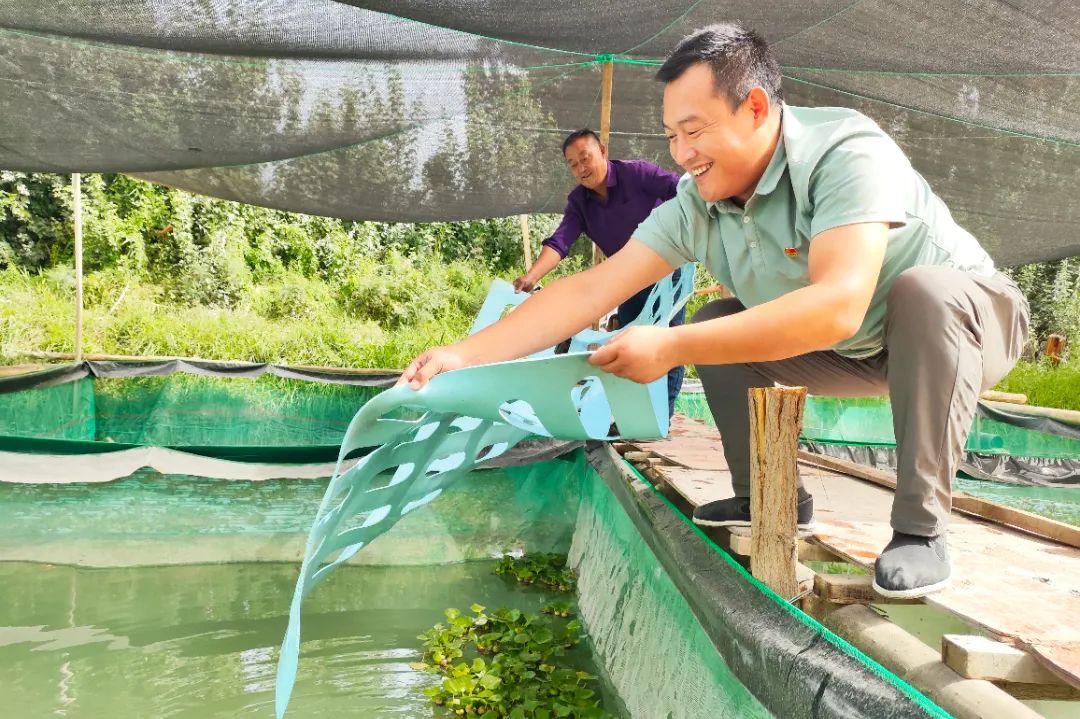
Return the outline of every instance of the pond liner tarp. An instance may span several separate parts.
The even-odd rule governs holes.
[[[1080,487],[1080,427],[1051,418],[1009,412],[979,401],[960,468],[961,472],[971,478],[1009,484],[1060,487]],[[801,440],[803,449],[886,469],[896,469],[896,455],[892,413],[887,398],[840,398],[810,395],[806,402]],[[679,395],[676,410],[688,416],[714,424],[702,391],[692,387]]]
[[[346,428],[360,406],[397,381],[397,372],[377,370],[326,370],[253,363],[177,359],[72,363],[0,380],[0,481],[33,482],[102,482],[126,476],[143,465],[165,473],[241,479],[331,475]],[[492,464],[543,459],[572,449],[580,443],[538,439],[525,441]]]
[[[161,470],[188,473],[176,464],[184,454],[234,463],[211,469],[204,462],[199,470],[224,478],[243,476],[247,470],[232,465],[249,464],[251,477],[267,477],[266,470],[255,470],[255,466],[313,465],[308,469],[329,475],[344,431],[358,407],[396,381],[397,372],[376,370],[348,371],[250,363],[176,359],[69,363],[26,374],[0,378],[0,452],[20,456],[20,471],[28,471],[27,455],[66,456],[114,455],[112,470],[104,457],[97,457],[96,481],[103,481],[114,471],[122,472],[149,448],[175,450],[176,454],[152,453]],[[1025,416],[980,403],[961,471],[969,477],[1005,483],[1067,487],[1080,487],[1080,428],[1048,417]],[[885,468],[895,468],[895,449],[889,409],[886,401],[809,397],[803,438],[805,449]],[[703,395],[690,386],[678,398],[678,410],[692,417],[709,419]],[[510,452],[550,450],[530,443]],[[34,481],[47,481],[49,472],[43,467]]]
[[[979,401],[959,471],[970,478],[1004,483],[1056,487],[1080,487],[1080,427],[1051,418],[1006,411]],[[896,470],[897,456],[893,431],[891,406],[886,400],[864,401],[816,396],[811,402],[803,432],[803,447],[811,451],[890,470]]]
[[[174,359],[71,363],[26,374],[0,378],[0,451],[48,454],[103,454],[145,447],[158,447],[238,462],[289,463],[333,462],[346,425],[359,406],[396,381],[398,374],[390,371],[335,371],[257,363]]]
[[[608,447],[593,444],[588,451],[588,461],[628,515],[641,538],[658,557],[736,677],[776,716],[788,719],[945,717],[950,715],[904,681],[768,589],[698,529],[631,466],[615,459]]]
[[[992,454],[966,451],[959,467],[960,475],[975,479],[1013,485],[1073,488],[1080,488],[1080,460],[1072,459],[1012,456],[1007,454]],[[897,452],[894,446],[868,445],[848,445],[802,441],[799,446],[808,451],[880,469],[895,471],[897,467]]]
[[[177,372],[202,376],[257,378],[266,375],[292,379],[358,386],[389,387],[397,380],[399,373],[391,370],[368,370],[360,371],[320,369],[261,363],[174,358],[167,359],[94,361],[88,360],[60,365],[32,372],[0,378],[0,395],[36,388],[53,386],[88,377],[107,379],[146,376],[166,376]]]

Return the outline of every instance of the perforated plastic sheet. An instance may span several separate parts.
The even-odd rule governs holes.
[[[295,682],[300,650],[301,607],[304,599],[327,575],[397,523],[403,517],[439,497],[446,488],[477,465],[498,457],[531,434],[568,439],[606,438],[612,417],[628,437],[659,437],[667,433],[666,401],[662,378],[646,386],[594,370],[582,353],[470,367],[434,376],[422,389],[414,391],[407,384],[390,389],[364,406],[351,423],[340,448],[339,464],[359,447],[378,447],[349,469],[340,466],[334,473],[308,536],[304,557],[289,613],[289,622],[278,665],[276,699],[277,717],[284,716]],[[423,416],[412,420],[395,419],[394,411],[403,406],[422,410]]]

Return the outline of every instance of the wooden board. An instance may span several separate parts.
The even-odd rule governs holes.
[[[1044,665],[1069,684],[1080,685],[1080,610],[1080,551],[984,523],[954,516],[949,531],[949,544],[953,567],[952,582],[946,590],[924,597],[925,602],[949,612],[1044,659]],[[847,521],[834,519],[820,523],[814,534],[818,541],[853,562],[870,569],[892,532],[887,521]]]
[[[1030,654],[1004,643],[995,641],[982,636],[956,635],[945,634],[942,639],[942,661],[965,678],[981,679],[1010,686],[1011,692],[1038,693],[1043,696],[1055,696],[1080,699],[1080,693],[1062,682]]]
[[[953,582],[947,590],[925,597],[926,603],[947,611],[1007,642],[1024,649],[1060,679],[1074,687],[1080,687],[1080,550],[974,518],[953,514],[949,532],[949,543],[953,566]],[[801,471],[805,486],[814,496],[817,523],[814,539],[840,556],[869,569],[893,533],[888,521],[893,497],[891,490],[822,468],[802,466]],[[694,506],[733,495],[730,476],[724,461],[715,456],[722,454],[716,429],[699,422],[676,416],[670,441],[632,444],[660,455],[681,466],[656,467],[670,485]]]
[[[921,600],[894,599],[884,600],[872,589],[872,577],[868,575],[838,574],[818,573],[815,577],[815,591],[818,596],[833,604],[855,604],[888,603],[921,604]]]
[[[728,469],[722,450],[718,434],[715,429],[698,420],[693,420],[677,414],[672,419],[668,439],[651,441],[636,441],[630,442],[642,450],[650,452],[682,467],[693,469],[724,471]]]

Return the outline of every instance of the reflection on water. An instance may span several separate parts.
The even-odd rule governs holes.
[[[121,480],[100,484],[73,483],[40,485],[0,483],[0,561],[28,561],[101,567],[279,561],[299,563],[305,538],[326,486],[326,480],[223,481],[185,475],[162,475],[151,470],[141,470]],[[356,563],[388,565],[438,564],[490,557],[511,546],[542,552],[567,551],[577,511],[582,475],[564,470],[559,460],[500,470],[475,471],[458,481],[421,512],[410,513],[355,558]]]
[[[0,671],[8,717],[199,717],[272,716],[276,662],[298,567],[279,564],[245,564],[115,569],[86,569],[29,563],[0,563]],[[436,716],[422,690],[437,678],[408,667],[420,658],[418,633],[443,618],[443,609],[477,601],[490,607],[511,605],[535,612],[549,596],[534,589],[524,591],[491,574],[491,561],[432,567],[346,567],[333,574],[306,603],[300,669],[289,717],[429,717]]]
[[[989,500],[1076,526],[1080,526],[1080,487],[1051,487],[1010,485],[962,478],[958,477],[954,482],[954,492],[965,492]]]

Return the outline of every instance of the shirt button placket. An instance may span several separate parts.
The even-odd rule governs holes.
[[[748,213],[744,213],[743,218],[743,222],[745,227],[744,232],[753,262],[760,267],[763,263],[756,234],[751,223],[751,217]]]

